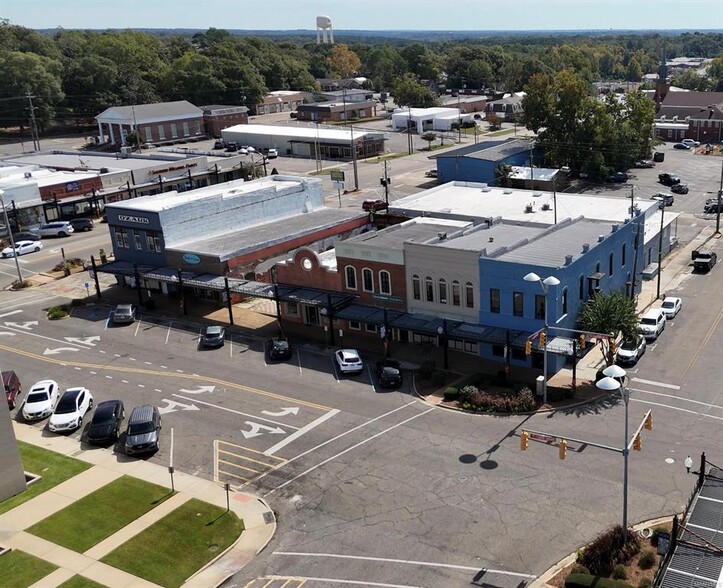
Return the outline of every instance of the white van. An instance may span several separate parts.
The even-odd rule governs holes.
[[[647,311],[640,320],[639,329],[643,336],[648,340],[655,340],[662,332],[665,328],[666,322],[665,312],[660,308],[655,308]]]

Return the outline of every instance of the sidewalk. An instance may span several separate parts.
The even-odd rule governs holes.
[[[170,476],[165,467],[141,460],[122,462],[110,449],[79,453],[77,441],[63,436],[43,436],[41,429],[14,422],[16,439],[92,464],[91,468],[0,516],[0,542],[3,546],[22,550],[52,563],[60,568],[35,584],[44,588],[54,588],[77,573],[111,588],[142,587],[151,588],[157,585],[100,562],[102,557],[153,524],[191,498],[195,498],[222,508],[226,508],[226,494],[223,486],[208,480],[176,471],[174,475],[174,484],[177,494],[117,532],[81,554],[54,544],[25,532],[27,528],[123,475],[133,476],[171,489]],[[236,492],[230,494],[230,508],[244,523],[245,530],[237,542],[189,579],[181,588],[203,588],[217,586],[238,571],[266,546],[275,533],[276,523],[272,510],[266,502],[251,494]]]

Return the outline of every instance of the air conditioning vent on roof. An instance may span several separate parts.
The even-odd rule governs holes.
[[[24,175],[25,179],[29,179],[32,178],[32,173],[30,172],[25,172]]]
[[[541,209],[544,211],[548,211],[550,210],[550,206],[549,203],[546,203],[542,205]]]
[[[565,264],[566,266],[571,264],[573,260],[573,255],[568,254],[568,255],[565,256]]]
[[[505,194],[511,194],[514,192],[510,189],[506,189],[502,192]]]
[[[543,195],[542,192],[533,192],[532,196],[535,197],[541,197]]]

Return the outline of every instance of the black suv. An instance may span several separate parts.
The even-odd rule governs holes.
[[[77,218],[69,221],[75,232],[86,231],[91,231],[94,225],[93,220],[88,218]]]
[[[403,381],[402,371],[399,362],[391,359],[386,359],[381,361],[377,362],[377,374],[380,386],[385,387],[390,387],[401,386]]]
[[[125,416],[125,412],[123,402],[119,400],[110,400],[99,403],[97,407],[87,432],[87,438],[89,443],[96,444],[100,444],[117,440],[120,435],[120,430],[122,421]]]
[[[673,174],[667,173],[661,173],[658,177],[660,183],[667,186],[671,186],[675,184],[679,184],[681,181],[679,177]]]
[[[292,348],[287,338],[278,337],[268,340],[266,348],[268,357],[274,360],[289,359],[292,355]]]

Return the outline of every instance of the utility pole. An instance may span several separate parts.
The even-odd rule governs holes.
[[[381,179],[381,184],[385,190],[385,201],[388,207],[389,201],[389,184],[392,182],[388,175],[388,162],[385,160],[383,163],[384,171],[384,175]]]
[[[27,92],[26,96],[29,101],[30,120],[31,130],[31,134],[33,142],[33,147],[34,151],[40,151],[40,144],[35,115],[35,111],[36,107],[34,107],[32,99],[36,97],[29,92]]]
[[[634,206],[634,186],[631,186],[631,192],[630,197],[631,201],[630,212],[630,218],[633,219],[635,215]]]
[[[408,149],[409,155],[412,155],[413,151],[412,127],[412,120],[411,105],[408,106],[409,111],[409,115],[407,128],[408,144]]]
[[[136,138],[136,142],[137,150],[140,154],[141,150],[141,141],[137,123],[135,108],[132,104],[132,111],[134,127],[134,131]],[[189,171],[189,178],[190,176],[190,169]]]
[[[349,125],[351,137],[351,146],[354,178],[355,191],[359,191],[359,185],[357,163],[357,151],[356,142],[354,136],[353,124]]]

